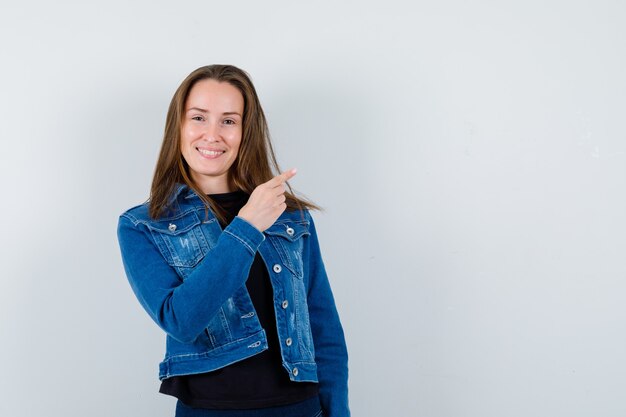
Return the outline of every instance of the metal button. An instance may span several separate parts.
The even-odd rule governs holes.
[[[291,236],[294,234],[294,229],[290,227],[289,226],[286,230],[287,234]]]
[[[170,232],[174,232],[177,228],[178,227],[174,224],[170,223],[168,227],[168,229]]]
[[[296,376],[297,376],[299,372],[297,367],[294,367],[292,371],[293,375]]]
[[[291,338],[287,338],[285,341],[285,342],[287,346],[291,346],[292,344],[292,340]]]
[[[288,307],[289,303],[287,300],[284,300],[282,303],[282,308],[285,309]]]
[[[275,264],[273,267],[274,272],[279,273],[282,271],[282,267],[278,264]]]

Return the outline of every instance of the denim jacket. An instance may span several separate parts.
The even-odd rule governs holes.
[[[140,303],[150,316],[166,332],[166,354],[160,365],[159,379],[212,371],[257,354],[268,348],[266,335],[258,320],[245,284],[255,253],[259,252],[267,267],[274,293],[274,307],[283,365],[292,381],[318,382],[324,415],[328,417],[349,417],[347,383],[348,375],[346,346],[342,329],[322,259],[313,220],[308,211],[285,212],[263,234],[238,215],[223,231],[214,215],[190,188],[180,185],[174,196],[173,210],[157,220],[150,219],[148,203],[129,209],[119,217],[118,235],[124,267],[131,286]]]

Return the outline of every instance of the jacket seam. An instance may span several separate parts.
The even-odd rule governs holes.
[[[125,212],[119,217],[124,217],[131,221],[131,223],[134,225],[132,226],[137,226],[137,225],[140,221],[134,216],[127,212]]]
[[[231,232],[227,230],[222,231],[225,233],[226,233],[234,238],[244,245],[253,256],[255,254],[255,250],[253,250],[251,246],[244,240]]]

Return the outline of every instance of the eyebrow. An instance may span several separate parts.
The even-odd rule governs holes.
[[[203,113],[207,113],[210,112],[206,109],[204,109],[196,107],[188,108],[186,112],[194,111],[198,111]],[[241,116],[242,115],[237,112],[231,111],[233,112],[224,112],[223,115],[237,115],[241,117]]]

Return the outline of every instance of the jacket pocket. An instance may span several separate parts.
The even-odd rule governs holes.
[[[308,221],[302,221],[298,222],[290,221],[283,221],[285,222],[275,223],[269,228],[264,231],[272,245],[279,255],[284,265],[297,277],[303,279],[303,262],[302,258],[303,244],[303,237],[309,235],[308,225]]]
[[[201,222],[195,211],[183,213],[179,216],[146,223],[154,239],[156,244],[164,258],[171,266],[179,268],[190,268],[195,266],[203,257],[207,250],[208,246],[205,238],[201,229]]]

